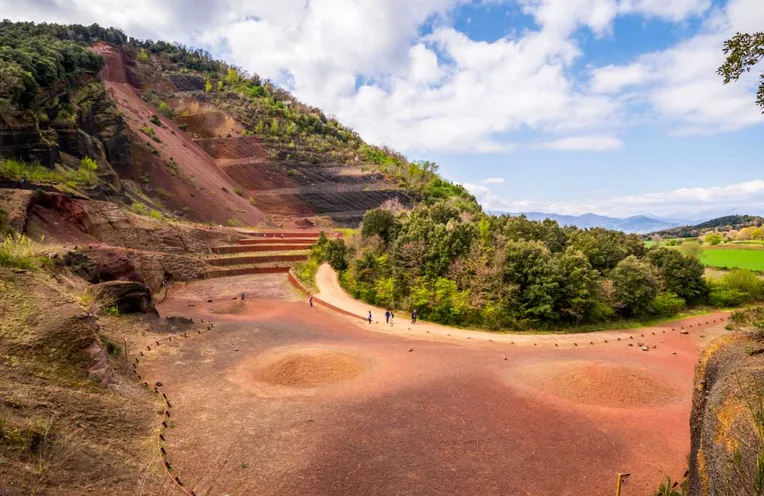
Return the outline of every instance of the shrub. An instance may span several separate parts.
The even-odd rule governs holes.
[[[173,118],[174,116],[174,112],[171,107],[164,102],[160,102],[158,106],[158,110],[164,115],[169,118]],[[158,123],[154,123],[159,126],[161,123],[157,117],[157,119]],[[152,117],[152,121],[153,123],[153,119]]]
[[[221,190],[226,193],[230,192],[229,191],[224,185],[222,188],[221,186]]]
[[[739,290],[720,285],[713,285],[709,295],[709,302],[712,306],[719,307],[735,307],[744,304],[748,298],[747,294]]]
[[[229,218],[227,221],[227,226],[230,227],[242,227],[245,225],[242,221],[237,218]]]
[[[162,125],[160,120],[158,116],[155,114],[151,116],[150,121],[150,122],[156,126],[160,126]]]
[[[717,245],[723,242],[723,236],[717,233],[709,233],[704,237],[703,241],[708,244],[711,245]]]
[[[721,279],[721,284],[729,288],[737,290],[748,295],[751,300],[760,299],[764,286],[764,281],[758,278],[756,274],[750,270],[738,269],[734,269],[724,275]]]
[[[217,89],[220,93],[221,92],[224,90],[224,83],[221,79],[217,84]]]
[[[183,123],[185,124],[179,124],[178,127],[181,131],[187,131],[187,124]]]
[[[155,132],[154,129],[148,126],[145,126],[140,128],[141,133],[142,132],[148,136],[154,141],[158,143],[162,142]],[[152,154],[154,150],[152,148]]]
[[[243,197],[244,193],[242,188],[240,187],[236,187],[234,191],[238,196]]]
[[[22,234],[9,234],[0,246],[0,266],[7,267],[25,269],[34,269],[39,268],[48,263],[50,259],[42,254],[39,246],[26,236]]]
[[[211,92],[213,88],[212,83],[208,80],[206,80],[205,83],[205,92],[207,93]]]
[[[685,306],[685,300],[673,293],[663,293],[656,296],[652,303],[653,310],[657,315],[666,316],[674,315],[681,311]]]

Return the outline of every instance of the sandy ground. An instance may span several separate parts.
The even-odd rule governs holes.
[[[166,433],[168,457],[186,485],[198,494],[261,495],[396,494],[583,495],[612,493],[618,471],[633,473],[623,496],[651,495],[666,474],[678,479],[685,472],[689,447],[689,417],[693,374],[699,351],[711,337],[725,332],[720,324],[683,323],[659,328],[558,337],[492,335],[426,325],[413,330],[363,322],[320,307],[310,308],[281,275],[276,274],[201,281],[173,288],[159,310],[162,315],[180,315],[214,322],[215,331],[188,341],[179,340],[151,352],[143,363],[143,374],[161,382],[173,404],[173,417]],[[640,339],[658,346],[645,353],[635,346]],[[679,335],[681,325],[691,330],[689,335]],[[242,291],[246,301],[236,300]]]

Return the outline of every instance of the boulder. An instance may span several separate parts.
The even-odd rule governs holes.
[[[100,274],[98,266],[93,260],[83,253],[75,251],[68,251],[63,257],[63,262],[72,272],[93,285],[100,282]]]
[[[131,281],[110,281],[94,286],[93,290],[102,298],[117,307],[120,314],[137,312],[148,313],[153,309],[152,295],[150,289],[143,283]]]

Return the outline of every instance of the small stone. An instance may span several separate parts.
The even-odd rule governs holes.
[[[705,335],[700,335],[700,338],[703,338],[701,339],[705,338]]]
[[[409,352],[413,352],[414,351],[413,348],[409,348],[408,350]]]
[[[207,303],[211,303],[214,301],[210,299],[209,300],[208,298]]]
[[[649,348],[647,346],[643,346],[641,347],[642,351],[647,351],[645,352],[649,351]]]
[[[237,348],[235,348],[234,351],[237,352],[240,350]]]
[[[689,332],[687,331],[680,331],[680,334],[685,335],[689,334]]]
[[[502,358],[506,361],[507,361],[507,357]]]
[[[158,381],[155,384],[156,387],[162,387],[163,385],[163,383]]]
[[[629,343],[628,346],[633,347],[634,346],[633,343]]]

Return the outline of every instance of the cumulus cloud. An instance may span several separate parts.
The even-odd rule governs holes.
[[[757,79],[755,74],[746,74],[736,84],[722,85],[715,70],[725,60],[721,49],[723,41],[738,31],[758,30],[764,23],[764,11],[759,0],[730,0],[724,8],[708,16],[698,34],[666,50],[642,55],[630,64],[609,66],[593,69],[590,86],[594,92],[606,94],[629,92],[632,98],[636,96],[636,105],[646,104],[654,111],[655,115],[671,129],[670,134],[678,135],[705,134],[734,130],[764,122],[764,117],[753,103]],[[661,2],[666,5],[674,5],[674,2]]]
[[[527,200],[509,200],[493,192],[488,186],[482,185],[464,184],[465,188],[472,193],[486,210],[511,212],[538,211],[577,215],[593,212],[620,217],[649,213],[664,216],[687,216],[692,219],[701,213],[715,216],[736,212],[740,205],[746,205],[746,213],[764,212],[764,180],[758,179],[724,186],[688,188],[682,188],[669,191],[595,199],[578,202],[543,202]]]
[[[495,178],[487,178],[481,181],[481,184],[502,184],[505,182],[505,178],[497,178],[493,177]]]
[[[756,0],[730,0],[723,9],[708,15],[711,0],[484,0],[488,4],[516,2],[534,21],[535,27],[491,41],[477,41],[453,28],[452,13],[469,0],[235,0],[198,0],[191,9],[184,0],[134,0],[128,3],[115,0],[0,0],[2,15],[12,19],[114,25],[137,37],[174,40],[207,48],[231,62],[287,87],[299,98],[334,115],[373,143],[390,145],[405,152],[449,151],[487,153],[507,152],[520,148],[603,151],[621,147],[620,137],[610,135],[627,121],[632,102],[649,105],[658,117],[671,123],[672,133],[720,132],[759,123],[762,119],[752,102],[752,79],[737,85],[721,86],[714,70],[720,59],[720,42],[734,30],[760,29],[764,15]],[[609,36],[616,16],[636,15],[676,22],[705,14],[702,33],[666,51],[645,55],[629,64],[592,68],[590,80],[581,80],[574,68],[584,57],[575,32],[584,28],[599,36]],[[635,92],[627,100],[623,91]]]

